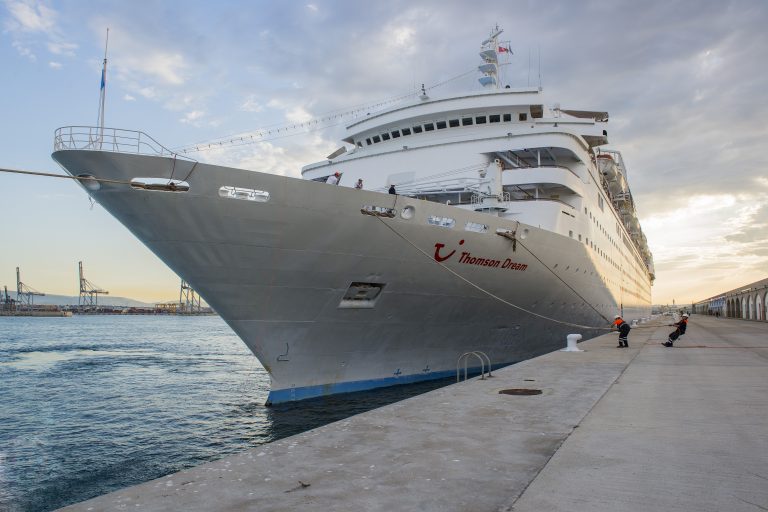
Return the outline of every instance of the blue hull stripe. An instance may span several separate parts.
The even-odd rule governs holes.
[[[325,384],[305,387],[274,390],[270,391],[266,405],[302,400],[315,397],[367,390],[383,387],[413,383],[456,376],[455,369],[446,371],[432,372],[421,374],[404,375],[375,379]],[[480,374],[480,366],[468,368],[468,373],[473,374]],[[494,370],[514,363],[493,364]],[[463,367],[460,373],[463,379]]]

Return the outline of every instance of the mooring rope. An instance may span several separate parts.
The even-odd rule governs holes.
[[[126,181],[98,178],[91,176],[74,176],[40,172],[12,169],[0,168],[0,172],[47,177],[70,179],[77,180],[81,182],[86,182],[92,180],[105,183],[109,183],[131,185],[132,182]]]
[[[611,321],[607,318],[572,287],[564,280],[559,276],[547,265],[527,247],[523,244],[521,240],[517,240],[517,243],[527,251],[545,268],[548,270],[559,280],[575,294],[586,304],[592,308],[597,314],[603,318],[606,322],[611,323]]]

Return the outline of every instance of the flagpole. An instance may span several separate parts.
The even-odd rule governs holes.
[[[103,141],[104,122],[105,108],[106,82],[107,58],[109,28],[107,28],[106,35],[105,50],[100,89],[100,96],[98,117],[99,137],[99,149],[101,149],[101,145]]]

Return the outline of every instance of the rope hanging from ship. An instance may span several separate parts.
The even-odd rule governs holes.
[[[549,317],[529,310],[506,300],[480,286],[459,274],[452,269],[441,262],[435,261],[433,257],[419,247],[389,224],[384,221],[380,216],[376,216],[377,219],[397,236],[413,247],[431,261],[435,262],[447,271],[466,283],[479,291],[500,302],[530,315],[549,321],[560,324],[583,329],[612,331],[611,327],[590,326],[568,322]],[[606,322],[610,323],[610,321],[590,304],[570,286],[564,283],[570,289],[583,301],[598,313]],[[518,240],[517,242],[522,246],[538,261],[546,268],[552,272],[546,265]],[[392,208],[394,209],[397,203],[397,197]],[[556,277],[562,281],[560,277],[555,274]]]
[[[363,104],[344,111],[330,111],[314,119],[297,123],[286,123],[271,125],[253,130],[249,133],[240,133],[178,147],[173,149],[174,153],[183,154],[202,152],[225,147],[234,147],[279,139],[323,130],[343,124],[345,118],[355,118],[370,114],[372,110],[399,102],[442,86],[476,72],[475,68],[425,88],[407,94],[370,104]],[[337,120],[340,120],[332,124],[321,124]]]

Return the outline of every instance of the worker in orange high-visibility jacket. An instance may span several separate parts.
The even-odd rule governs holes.
[[[617,348],[628,348],[628,335],[631,329],[630,325],[622,319],[620,315],[616,315],[611,327],[616,326],[619,332],[618,343],[619,341]]]

